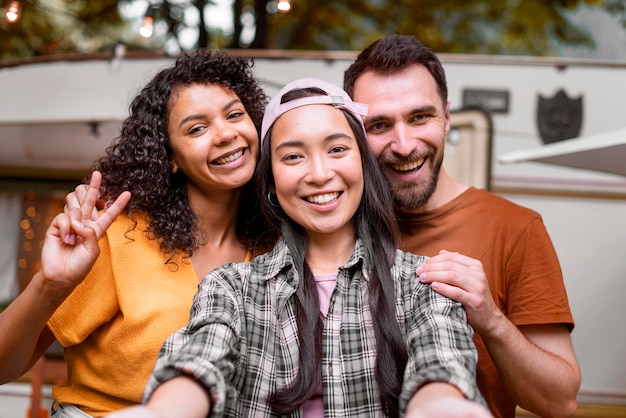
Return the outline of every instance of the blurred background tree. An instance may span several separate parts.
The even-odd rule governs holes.
[[[201,47],[224,48],[266,48],[312,50],[360,50],[374,40],[388,33],[412,34],[438,52],[451,53],[558,56],[560,47],[567,46],[594,48],[593,34],[572,22],[571,15],[581,9],[595,10],[615,16],[626,28],[626,6],[624,0],[393,0],[290,0],[291,10],[287,13],[278,12],[278,0],[23,0],[21,19],[12,24],[3,19],[0,25],[0,58],[16,58],[67,53],[86,53],[108,51],[120,41],[129,49],[155,51],[174,55],[181,51]],[[152,36],[143,39],[138,33],[146,18],[152,22]],[[12,1],[0,0],[7,5]]]

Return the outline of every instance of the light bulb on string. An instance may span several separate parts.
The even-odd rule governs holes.
[[[154,23],[156,19],[157,12],[157,8],[153,5],[149,5],[147,9],[144,17],[143,24],[139,30],[139,35],[145,38],[149,38],[152,37],[154,28]]]
[[[282,13],[288,13],[291,9],[291,0],[278,0],[277,5],[278,11]]]
[[[140,35],[145,38],[149,38],[152,36],[153,32],[153,28],[154,18],[150,16],[145,16],[144,19],[142,27],[140,27],[139,32]]]
[[[15,0],[11,0],[5,10],[5,19],[10,23],[16,23],[20,19],[22,11],[22,2]]]

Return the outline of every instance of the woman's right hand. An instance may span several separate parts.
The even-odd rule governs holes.
[[[89,184],[79,184],[74,190],[66,195],[65,200],[64,211],[66,214],[75,209],[79,210],[93,184],[98,184],[98,191],[100,186],[102,177],[100,171],[93,171]],[[94,204],[94,209],[90,215],[92,220],[97,220],[99,216],[98,210],[105,209],[105,204],[100,198],[98,193],[96,200]]]
[[[96,203],[98,199],[101,177],[100,173],[94,172],[89,185],[81,201],[77,200],[78,206],[66,207],[65,212],[56,216],[47,230],[41,257],[41,274],[46,281],[54,282],[56,286],[64,287],[68,290],[75,288],[86,276],[98,257],[100,251],[98,241],[127,204],[130,198],[130,192],[124,192],[101,214],[97,212]]]

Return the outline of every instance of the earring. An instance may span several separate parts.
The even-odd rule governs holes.
[[[268,201],[270,205],[271,206],[276,208],[280,206],[279,205],[276,195],[272,193],[268,193],[267,196]]]

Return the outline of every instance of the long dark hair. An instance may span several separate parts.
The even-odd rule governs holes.
[[[198,221],[189,204],[186,188],[186,176],[179,170],[176,174],[172,173],[171,149],[168,128],[171,95],[177,88],[194,84],[217,84],[234,92],[241,100],[259,132],[267,98],[254,76],[252,70],[253,62],[212,50],[199,50],[179,56],[174,65],[158,72],[133,100],[130,106],[130,115],[123,123],[120,135],[107,150],[105,156],[94,163],[92,170],[100,170],[103,175],[101,193],[105,199],[110,201],[126,190],[131,191],[132,197],[124,211],[134,220],[133,212],[142,211],[149,218],[148,237],[160,241],[160,247],[169,257],[170,263],[178,250],[189,256],[204,242],[198,231]],[[253,178],[243,189],[237,220],[237,233],[240,241],[250,249],[257,243],[264,229],[258,215],[258,207]]]
[[[398,396],[401,390],[404,372],[408,357],[399,325],[389,326],[397,323],[395,315],[395,290],[391,272],[398,240],[397,222],[393,214],[391,194],[378,162],[369,149],[365,133],[359,123],[349,112],[343,111],[356,138],[361,157],[365,185],[362,198],[353,220],[357,237],[362,240],[368,261],[367,265],[372,267],[369,298],[376,340],[377,354],[375,376],[381,390],[381,402],[388,416],[398,416]],[[319,299],[313,275],[305,260],[309,239],[303,228],[286,215],[280,206],[269,204],[266,198],[275,182],[271,168],[271,128],[262,144],[257,178],[262,210],[271,224],[280,231],[292,255],[300,279],[296,293],[296,309],[299,343],[299,374],[290,387],[284,388],[273,395],[272,406],[276,412],[284,414],[298,407],[311,397],[321,382],[321,346],[323,325],[319,313]],[[326,95],[324,91],[317,88],[290,91],[282,97],[282,102],[313,95]]]

